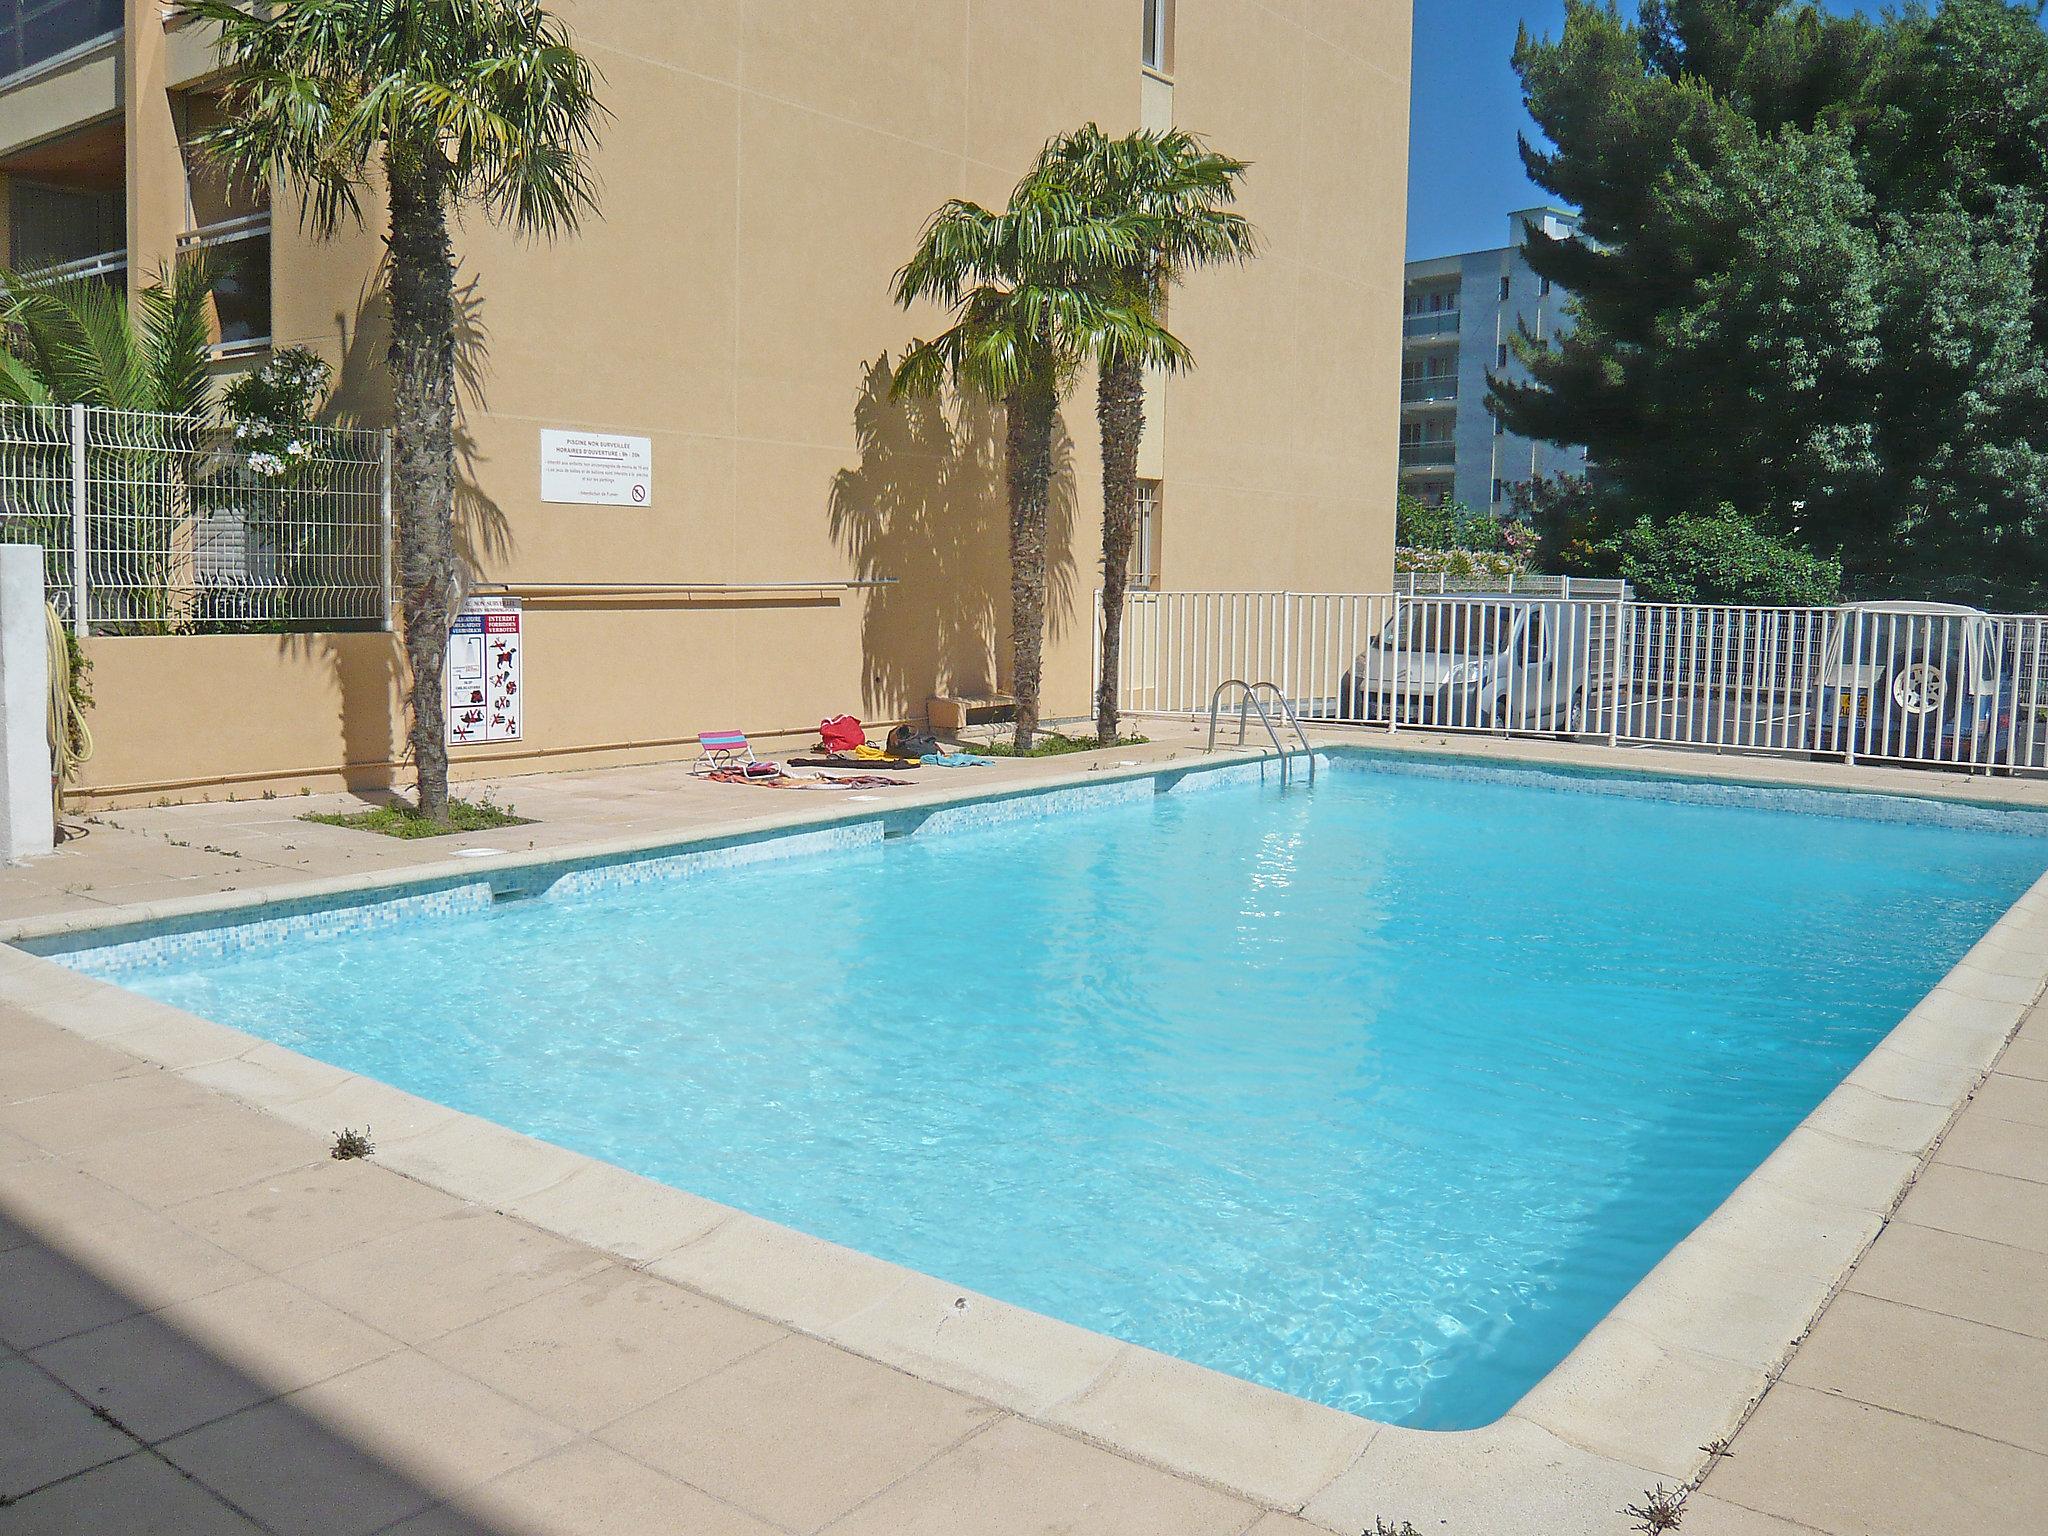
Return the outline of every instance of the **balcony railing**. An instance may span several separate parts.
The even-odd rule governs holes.
[[[1455,465],[1455,444],[1450,441],[1427,441],[1400,444],[1400,467],[1404,469],[1449,468]]]
[[[124,25],[122,0],[0,0],[0,81],[31,70],[120,33]]]
[[[212,294],[221,333],[216,350],[221,356],[263,350],[271,339],[271,214],[267,211],[213,224],[180,236],[180,252],[204,252],[210,269]]]
[[[1403,333],[1405,338],[1413,339],[1455,335],[1459,329],[1460,311],[1454,309],[1408,315],[1404,317]]]
[[[59,283],[76,280],[97,279],[125,289],[129,254],[124,250],[116,250],[63,261],[32,266],[22,272],[21,277],[40,283]]]
[[[1403,378],[1401,396],[1403,403],[1423,403],[1456,401],[1458,394],[1458,381],[1455,375]]]

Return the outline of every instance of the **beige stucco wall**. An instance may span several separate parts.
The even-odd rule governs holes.
[[[612,582],[746,583],[894,577],[896,586],[841,595],[535,603],[527,619],[525,741],[456,751],[456,775],[678,751],[699,729],[800,730],[843,708],[880,721],[917,713],[933,690],[985,685],[1002,662],[1008,601],[999,437],[985,407],[889,402],[882,367],[939,317],[898,311],[888,291],[926,216],[949,195],[999,199],[1048,134],[1092,119],[1117,132],[1141,120],[1138,0],[772,0],[650,7],[641,0],[565,0],[560,9],[604,78],[603,208],[574,239],[532,246],[473,216],[459,234],[477,348],[465,423],[464,541],[481,580],[521,584]],[[1176,298],[1172,318],[1200,365],[1164,387],[1162,580],[1169,586],[1375,588],[1390,578],[1409,48],[1407,0],[1191,0],[1181,7],[1172,112],[1179,123],[1256,162],[1245,207],[1267,236],[1267,254],[1248,269],[1202,275]],[[111,797],[261,770],[268,785],[374,778],[403,732],[362,725],[396,695],[388,642],[250,638],[96,641],[101,751],[87,778]],[[275,221],[276,340],[317,345],[338,364],[343,415],[375,422],[384,410],[374,234],[316,242],[281,205]],[[1084,381],[1066,411],[1069,472],[1056,510],[1047,712],[1087,710],[1101,497],[1092,395]],[[538,433],[546,426],[642,434],[654,439],[654,502],[646,509],[559,506],[538,500]],[[168,729],[205,696],[252,717],[221,733]]]

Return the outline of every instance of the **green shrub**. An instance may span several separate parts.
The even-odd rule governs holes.
[[[1759,529],[1729,506],[1709,515],[1684,514],[1659,523],[1644,518],[1615,539],[1619,573],[1633,585],[1639,598],[1650,602],[1824,605],[1840,601],[1842,573],[1841,560],[1816,554],[1791,540]]]

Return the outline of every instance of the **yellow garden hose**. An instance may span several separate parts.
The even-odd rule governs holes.
[[[63,790],[77,767],[92,756],[94,745],[82,702],[74,691],[71,662],[72,641],[65,623],[53,605],[46,604],[46,622],[48,635],[49,733],[53,748],[53,806],[61,816]]]

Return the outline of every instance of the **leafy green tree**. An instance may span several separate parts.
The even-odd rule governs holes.
[[[1644,520],[1715,516],[1725,504],[1758,533],[1842,557],[1850,584],[1862,588],[2036,602],[2048,582],[2048,239],[2048,44],[2032,4],[1962,0],[1876,19],[1832,16],[1801,0],[1647,0],[1632,23],[1610,5],[1571,0],[1557,39],[1520,38],[1515,56],[1533,116],[1552,147],[1523,146],[1531,176],[1583,212],[1578,237],[1527,236],[1530,265],[1571,294],[1577,327],[1560,342],[1518,341],[1528,380],[1495,378],[1490,399],[1514,432],[1583,444],[1601,472],[1588,491],[1613,538]]]
[[[913,257],[896,276],[895,297],[906,308],[925,300],[945,306],[953,322],[941,335],[913,343],[897,366],[891,385],[893,395],[931,395],[948,383],[1004,406],[1011,569],[1011,690],[1016,699],[1016,746],[1028,752],[1039,721],[1054,428],[1060,404],[1085,363],[1110,355],[1173,366],[1185,358],[1185,350],[1157,320],[1149,294],[1106,282],[1103,277],[1139,261],[1157,242],[1156,220],[1138,211],[1101,216],[1069,179],[1040,167],[1022,179],[1000,211],[961,199],[948,200],[928,221]]]
[[[1729,507],[1708,514],[1685,513],[1663,521],[1641,520],[1616,540],[1617,572],[1630,582],[1639,598],[1650,602],[1763,604],[1796,606],[1831,605],[1841,600],[1841,561],[1815,554],[1787,540],[1756,529]]]
[[[1113,139],[1092,122],[1047,144],[1037,171],[1078,188],[1093,216],[1108,220],[1136,212],[1151,220],[1148,236],[1137,252],[1097,276],[1107,294],[1148,306],[1163,319],[1170,289],[1197,267],[1248,260],[1257,253],[1258,235],[1242,216],[1230,211],[1248,163],[1209,150],[1200,138],[1181,130],[1141,130]],[[1148,356],[1157,355],[1171,368],[1192,365],[1186,352],[1147,334],[1145,354],[1128,352],[1111,335],[1099,351],[1097,398],[1103,474],[1102,623],[1096,714],[1099,741],[1106,746],[1118,740],[1117,691],[1124,603],[1136,523],[1138,449],[1144,430],[1144,369]]]
[[[471,204],[529,236],[572,233],[596,199],[588,161],[602,113],[593,72],[558,19],[532,0],[312,0],[250,8],[235,0],[184,0],[184,13],[218,24],[226,81],[225,121],[205,142],[226,169],[261,185],[280,183],[297,189],[317,233],[364,221],[374,172],[381,172],[387,216],[386,293],[390,314],[395,449],[393,475],[405,641],[410,671],[410,737],[421,815],[440,823],[447,819],[447,761],[443,697],[447,630],[456,588],[454,535],[457,312],[450,215]]]

